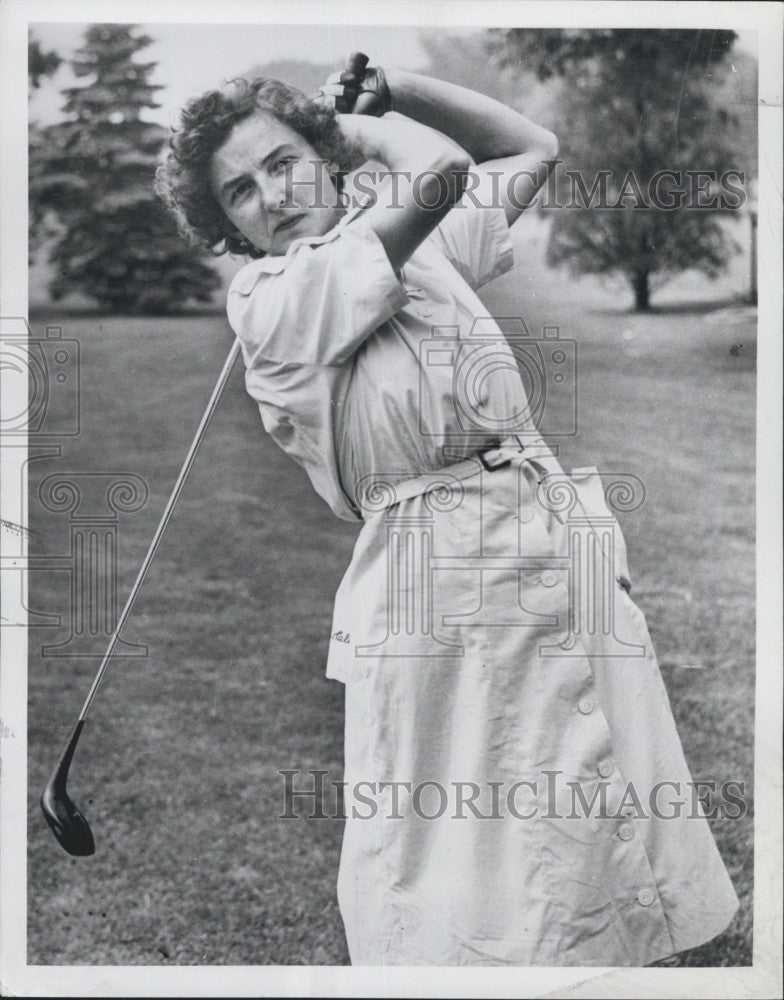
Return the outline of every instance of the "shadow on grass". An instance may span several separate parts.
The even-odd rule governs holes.
[[[32,305],[29,310],[29,322],[52,322],[62,319],[87,319],[99,321],[103,319],[126,319],[154,321],[197,317],[225,317],[225,307],[221,304],[215,304],[202,307],[194,307],[168,313],[154,314],[141,313],[137,314],[119,312],[103,311],[91,307],[60,306],[55,303]]]
[[[697,300],[691,300],[653,305],[646,311],[639,311],[634,308],[588,307],[585,312],[599,316],[616,316],[631,315],[642,316],[681,315],[702,315],[725,309],[747,309],[756,308],[756,304],[746,298],[734,296],[728,298]]]

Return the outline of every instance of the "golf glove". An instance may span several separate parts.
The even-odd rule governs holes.
[[[392,98],[383,69],[379,67],[367,67],[360,79],[356,79],[353,74],[344,71],[332,74],[313,97],[317,100],[322,100],[341,114],[361,114],[380,117],[393,109]]]

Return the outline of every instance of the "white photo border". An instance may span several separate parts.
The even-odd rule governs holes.
[[[4,0],[0,5],[0,223],[0,316],[27,316],[27,40],[28,24],[37,22],[254,23],[298,24],[329,21],[336,24],[553,27],[699,27],[759,30],[759,327],[757,437],[757,663],[755,750],[755,857],[754,966],[747,968],[598,969],[560,968],[484,969],[305,967],[28,966],[26,958],[27,845],[26,640],[25,629],[0,629],[0,704],[3,718],[0,722],[0,994],[26,996],[211,996],[588,997],[765,997],[781,995],[782,937],[782,628],[782,448],[782,32],[784,8],[780,3],[617,2],[536,2],[503,0],[490,4],[465,0],[397,0],[392,4],[378,0],[316,2],[312,0],[226,0],[218,6],[206,0],[124,0],[120,5],[96,0]],[[2,491],[2,519],[24,526],[27,522],[26,499],[13,491]],[[1,448],[0,465],[3,481],[19,481],[24,448]],[[25,594],[4,592],[4,606],[19,614]],[[18,401],[3,395],[2,414],[19,412]]]

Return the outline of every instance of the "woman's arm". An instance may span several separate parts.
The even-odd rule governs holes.
[[[378,118],[355,115],[340,115],[338,119],[343,133],[368,158],[379,162],[395,175],[391,202],[382,196],[353,224],[371,227],[379,238],[394,269],[398,271],[411,254],[438,224],[461,196],[471,160],[466,151],[437,132],[423,124],[394,116]]]
[[[386,77],[395,110],[422,124],[438,130],[459,143],[485,172],[501,173],[498,190],[510,226],[530,204],[551,170],[558,151],[558,142],[553,134],[500,102],[462,87],[432,78],[399,70],[388,70]]]

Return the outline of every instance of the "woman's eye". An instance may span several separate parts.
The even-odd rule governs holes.
[[[273,166],[274,171],[279,173],[285,171],[289,165],[295,162],[296,157],[288,156],[289,157],[284,157],[275,162],[274,167]]]
[[[234,203],[250,189],[250,181],[244,181],[238,185],[232,190],[230,198],[230,203]]]

